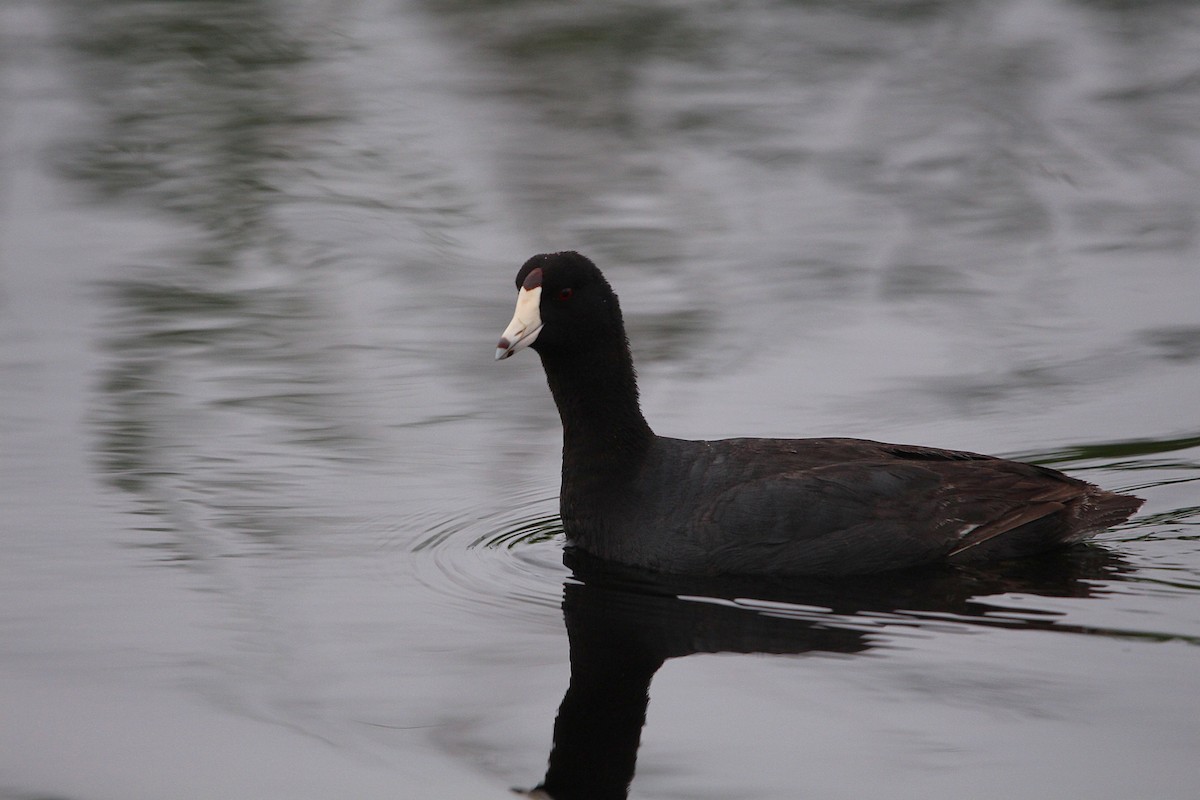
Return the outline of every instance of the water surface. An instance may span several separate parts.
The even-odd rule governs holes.
[[[573,677],[646,725],[616,725],[584,755],[611,754],[607,775],[636,767],[632,797],[1194,798],[1200,718],[1200,492],[1200,149],[1200,12],[1190,3],[1089,1],[566,5],[502,3],[13,0],[0,9],[0,538],[0,798],[503,796],[544,779],[559,706]],[[1148,499],[1140,515],[1087,550],[1009,570],[828,586],[681,585],[564,567],[556,504],[560,430],[534,355],[491,364],[494,342],[511,314],[513,274],[532,252],[581,249],[606,269],[626,308],[647,418],[659,433],[684,437],[850,435],[1018,455]]]

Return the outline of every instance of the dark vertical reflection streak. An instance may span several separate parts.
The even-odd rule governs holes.
[[[1090,598],[1107,594],[1103,584],[1121,580],[1132,571],[1122,559],[1101,547],[1083,546],[1059,553],[977,569],[936,568],[858,578],[790,580],[677,578],[611,566],[568,550],[573,577],[564,587],[563,612],[570,643],[571,680],[555,720],[553,746],[546,775],[539,788],[555,800],[620,800],[626,797],[633,777],[653,676],[666,660],[704,653],[755,653],[857,656],[888,645],[891,629],[957,625],[965,629],[990,627],[1107,636],[1132,635],[1065,624],[1053,614],[1015,618],[988,601],[988,596],[1017,593],[1049,597]],[[798,723],[820,725],[819,719]]]

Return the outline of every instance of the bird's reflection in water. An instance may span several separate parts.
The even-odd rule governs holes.
[[[969,569],[948,567],[851,578],[779,580],[666,576],[613,567],[569,550],[564,560],[574,574],[564,586],[563,612],[570,643],[571,680],[556,717],[547,774],[539,786],[521,794],[556,800],[626,798],[634,775],[638,745],[647,710],[651,678],[666,660],[698,653],[853,654],[866,652],[886,638],[886,628],[954,621],[965,625],[1087,633],[1091,630],[1057,622],[1058,614],[1023,609],[1019,618],[985,598],[1006,593],[1082,598],[1101,592],[1095,581],[1116,579],[1128,569],[1118,557],[1098,546],[1082,546],[1040,557]]]

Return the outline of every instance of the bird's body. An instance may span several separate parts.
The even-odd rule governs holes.
[[[558,253],[532,257],[518,273],[519,307],[496,352],[500,359],[528,345],[539,352],[565,430],[560,511],[568,543],[600,559],[665,572],[693,574],[844,574],[877,572],[945,561],[975,561],[1023,556],[1077,542],[1126,519],[1142,504],[1141,499],[1108,491],[1044,467],[972,453],[844,438],[686,440],[655,436],[641,414],[633,366],[616,296],[594,264],[576,253]]]
[[[560,512],[571,543],[600,558],[661,571],[690,573],[835,574],[873,572],[921,565],[939,560],[968,561],[1021,556],[1080,540],[1125,519],[1139,503],[1046,468],[976,454],[850,439],[738,439],[695,441],[656,437],[626,471],[598,474],[564,468]]]

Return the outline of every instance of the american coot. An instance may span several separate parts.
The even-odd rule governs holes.
[[[641,413],[633,364],[617,297],[596,265],[576,252],[532,256],[517,273],[517,309],[496,350],[498,361],[528,346],[539,353],[562,422],[564,439],[560,511],[568,544],[603,560],[669,573],[769,575],[870,573],[938,562],[962,562],[1018,557],[1074,543],[1127,519],[1144,502],[1140,498],[1113,493],[1047,468],[973,453],[845,438],[686,440],[655,436]]]

